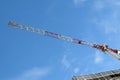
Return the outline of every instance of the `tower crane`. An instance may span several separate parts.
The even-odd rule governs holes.
[[[120,50],[109,48],[108,45],[104,44],[102,45],[91,43],[81,40],[77,39],[78,38],[73,38],[59,34],[53,32],[49,32],[49,31],[37,28],[36,28],[29,26],[21,24],[16,23],[11,21],[9,21],[8,24],[10,26],[17,29],[24,30],[30,32],[36,33],[42,35],[47,36],[58,39],[63,40],[74,43],[84,45],[89,46],[93,48],[95,48],[105,53],[107,53],[111,55],[115,58],[119,60],[120,60]]]

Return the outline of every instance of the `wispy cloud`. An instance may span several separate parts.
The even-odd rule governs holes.
[[[49,71],[49,69],[45,68],[32,68],[32,69],[24,71],[22,74],[12,79],[8,79],[11,80],[42,80],[42,78],[48,75]]]
[[[75,68],[74,69],[74,73],[78,73],[79,72],[79,68],[77,67]]]
[[[108,1],[110,0],[105,0],[109,5],[113,7],[113,6],[116,7],[120,6],[120,0],[114,0]]]
[[[105,6],[104,1],[100,0],[95,0],[94,2],[93,9],[100,10],[102,10]]]
[[[61,62],[63,66],[67,69],[71,66],[71,63],[68,61],[67,56],[68,55],[64,55]]]
[[[86,0],[73,0],[73,1],[75,5],[79,5],[83,4]]]
[[[117,33],[118,30],[116,29],[118,29],[116,25],[116,21],[114,24],[112,21],[106,20],[102,20],[100,24],[102,26],[103,26],[105,33],[108,33],[106,34],[111,33]]]
[[[104,32],[106,33],[104,34],[118,33],[120,29],[120,22],[119,24],[120,18],[120,14],[119,16],[120,12],[120,8],[119,10],[120,4],[120,0],[110,0],[112,1],[106,0],[95,0],[91,1],[89,5],[87,5],[91,10],[91,11],[95,12],[96,15],[92,16],[97,18],[97,23],[96,21],[97,25],[95,25],[99,27],[97,28],[101,30]],[[73,0],[74,4],[77,5],[81,5],[87,2],[87,0]]]
[[[96,11],[101,10],[101,12],[98,12],[102,14],[98,16],[100,17],[96,16],[98,17],[96,23],[99,28],[99,29],[103,30],[106,34],[113,33],[118,33],[120,28],[119,19],[120,21],[120,17],[119,13],[120,15],[120,11],[118,7],[119,5],[120,7],[120,1],[118,0],[110,0],[112,1],[106,0],[96,0],[93,5],[93,7],[94,5],[93,10],[95,7]],[[106,9],[107,11],[108,12],[105,11]],[[103,18],[100,18],[101,17]]]
[[[95,59],[94,60],[95,64],[98,64],[103,62],[104,58],[99,51],[96,51],[95,55]]]
[[[113,33],[111,34],[115,33],[119,33],[120,25],[119,21],[120,19],[119,20],[120,16],[119,17],[118,13],[120,13],[120,12],[113,12],[115,13],[108,14],[107,17],[102,18],[104,19],[99,19],[99,17],[95,23],[98,27],[99,29],[103,31],[107,34]]]
[[[93,2],[94,4],[93,5],[94,7],[92,8],[95,8],[99,10],[102,9],[111,7],[114,8],[120,6],[120,0],[110,0],[112,1],[106,0],[94,0]]]

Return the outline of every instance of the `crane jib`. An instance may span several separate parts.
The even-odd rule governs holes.
[[[109,49],[107,45],[100,45],[91,43],[81,40],[74,38],[73,38],[59,34],[53,32],[49,32],[49,31],[37,28],[35,28],[33,27],[20,24],[18,24],[14,22],[9,21],[8,25],[18,29],[24,30],[30,32],[36,33],[42,35],[52,37],[57,39],[64,40],[70,42],[77,43],[75,44],[80,44],[93,47],[94,48],[101,50],[101,51],[109,53],[111,55],[117,59],[120,60],[120,50],[110,48]]]

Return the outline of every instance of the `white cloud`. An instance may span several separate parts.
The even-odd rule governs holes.
[[[120,6],[120,1],[119,1],[115,3],[116,6]]]
[[[102,27],[103,25],[103,28],[106,34],[111,33],[117,33],[117,29],[118,29],[116,25],[116,22],[112,22],[108,20],[102,20],[100,24]]]
[[[104,58],[99,51],[96,51],[95,55],[95,59],[94,60],[95,64],[98,64],[103,62]]]
[[[19,76],[12,79],[9,80],[42,80],[42,78],[48,75],[49,71],[49,69],[45,68],[33,68],[24,72],[20,75]]]
[[[115,34],[119,33],[120,27],[119,19],[120,21],[119,17],[120,19],[120,17],[118,13],[120,13],[120,12],[114,11],[110,14],[106,15],[108,17],[101,19],[98,18],[95,23],[98,27],[98,29],[99,29],[103,31],[107,34],[113,33],[111,34],[117,33]]]
[[[62,63],[64,67],[68,69],[70,66],[71,65],[67,58],[67,55],[64,55],[62,59]]]
[[[79,72],[79,68],[75,68],[74,71],[74,73],[78,73]]]
[[[105,6],[104,1],[100,0],[95,0],[93,7],[93,9],[100,10],[104,9]]]
[[[79,5],[83,4],[86,0],[73,0],[73,1],[75,5]]]
[[[91,8],[93,12],[98,12],[94,17],[98,18],[97,19],[97,23],[98,29],[103,30],[101,31],[105,32],[105,34],[118,33],[120,29],[120,22],[119,24],[120,18],[120,14],[119,16],[120,12],[120,8],[119,10],[120,4],[120,0],[110,0],[112,1],[108,0],[95,0],[91,1],[90,5],[86,5],[89,7],[90,7],[90,10]],[[75,5],[80,5],[88,1],[86,0],[73,0]]]
[[[110,0],[112,1],[106,0],[96,0],[93,5],[94,6],[96,7],[96,11],[100,10],[101,12],[98,13],[102,13],[98,16],[100,17],[96,16],[97,20],[96,18],[96,23],[99,29],[103,31],[107,34],[112,33],[113,34],[114,33],[118,33],[120,29],[120,25],[119,21],[120,19],[120,14],[119,16],[120,12],[120,11],[118,7],[119,5],[120,7],[120,0]],[[105,8],[106,11],[104,11]]]
[[[120,4],[120,0],[110,0],[112,1],[108,0],[93,0],[93,4],[91,5],[93,10],[95,11],[99,11],[100,9],[100,11],[105,10],[109,11],[108,10],[112,12],[116,11],[114,10],[119,10]]]
[[[100,18],[96,18],[95,20],[93,19],[93,21],[95,23],[98,29],[105,33],[105,34],[118,34],[120,29],[120,23],[119,22],[120,19],[119,19],[120,18],[119,16],[118,13],[120,13],[120,12],[116,12],[106,15],[106,17],[102,18],[101,20]],[[105,15],[104,16],[105,16]]]
[[[106,0],[110,5],[110,6],[114,7],[112,6],[116,7],[120,6],[120,0],[110,0],[112,1]]]

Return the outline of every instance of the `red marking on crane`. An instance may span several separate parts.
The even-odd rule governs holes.
[[[73,41],[78,44],[81,44],[81,40],[74,38],[73,37]]]
[[[33,27],[26,26],[21,24],[18,24],[14,22],[9,21],[8,25],[13,26],[15,29],[17,26],[17,29],[21,29],[21,27],[23,31],[24,30],[29,31],[28,28],[32,28],[32,31],[29,32],[33,32],[48,36],[59,39],[64,40],[70,42],[77,43],[75,44],[80,44],[93,47],[94,48],[98,49],[104,52],[107,52],[113,56],[117,59],[120,60],[120,56],[117,55],[120,54],[120,51],[116,49],[108,48],[108,46],[106,45],[102,45],[94,44],[84,41],[74,38],[73,38],[59,34],[55,33],[40,29],[35,30]]]
[[[110,50],[115,53],[117,54],[118,52],[118,50],[109,48],[109,50]]]
[[[45,31],[47,36],[54,37],[52,38],[57,38],[58,40],[58,35],[60,35],[52,32],[46,31]]]

